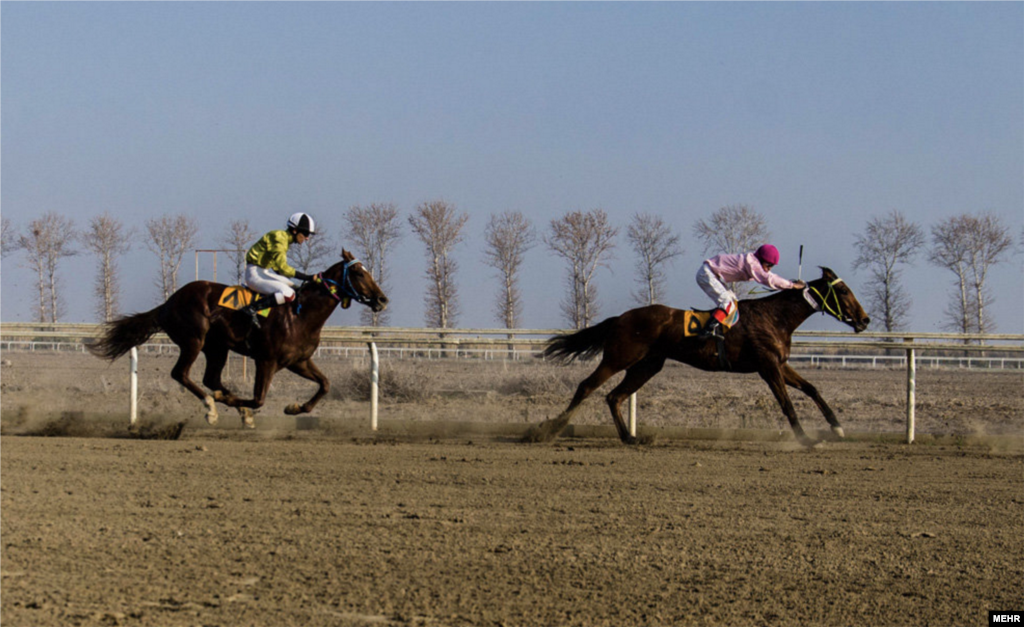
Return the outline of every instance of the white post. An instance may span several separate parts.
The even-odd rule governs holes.
[[[134,427],[137,421],[138,403],[138,352],[136,346],[130,349],[130,427]]]
[[[632,437],[636,437],[637,421],[637,400],[636,393],[633,393],[629,399],[629,432]]]
[[[379,363],[377,347],[373,341],[368,343],[371,355],[371,383],[370,387],[371,419],[371,430],[376,431],[378,428],[378,396],[379,374]]]
[[[915,437],[915,423],[916,369],[915,348],[907,348],[907,407],[906,440],[906,444],[913,444]]]

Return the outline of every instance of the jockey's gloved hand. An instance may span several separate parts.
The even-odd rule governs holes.
[[[311,281],[315,277],[311,276],[299,271],[295,271],[295,278],[296,278],[302,281]]]

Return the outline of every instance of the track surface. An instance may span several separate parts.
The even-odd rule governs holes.
[[[1024,609],[1024,464],[1021,456],[976,447],[843,443],[806,451],[784,443],[662,443],[631,449],[611,440],[561,440],[551,445],[525,445],[495,440],[394,441],[297,433],[280,440],[250,432],[227,439],[189,431],[178,441],[21,437],[2,437],[2,621],[4,626],[131,625],[165,627],[263,625],[985,625],[988,610]]]

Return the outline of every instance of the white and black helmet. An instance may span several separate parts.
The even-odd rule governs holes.
[[[307,214],[299,212],[292,215],[287,222],[287,227],[307,236],[315,234],[315,224],[313,219]]]

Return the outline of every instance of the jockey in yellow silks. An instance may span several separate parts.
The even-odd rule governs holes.
[[[289,218],[285,230],[274,230],[267,233],[256,242],[247,252],[243,284],[252,290],[266,296],[251,303],[241,310],[250,315],[255,326],[259,327],[257,312],[265,308],[292,302],[295,298],[295,285],[292,278],[304,281],[313,280],[311,276],[296,270],[287,263],[287,252],[292,244],[302,244],[315,234],[315,223],[309,215],[300,212],[294,214]]]

